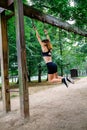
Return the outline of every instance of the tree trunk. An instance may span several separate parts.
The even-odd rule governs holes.
[[[62,51],[63,51],[62,48],[63,48],[61,40],[61,33],[62,33],[60,29],[59,30],[59,42],[60,48],[60,52],[61,58],[63,56]],[[61,72],[61,76],[63,76],[63,61],[61,59],[61,67],[60,65]]]
[[[38,65],[38,82],[41,82],[41,65]]]

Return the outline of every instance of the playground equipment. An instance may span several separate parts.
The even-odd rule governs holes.
[[[80,35],[87,37],[87,32],[82,31],[77,28],[71,27],[67,22],[65,27],[64,25],[65,24],[61,21],[55,18],[48,15],[46,15],[40,12],[35,9],[33,11],[32,7],[26,6],[28,5],[23,5],[22,0],[0,0],[0,49],[1,67],[2,82],[2,86],[3,104],[3,108],[5,112],[9,112],[11,110],[10,95],[9,91],[10,91],[9,85],[8,72],[8,45],[7,28],[7,20],[13,16],[14,15],[15,15],[16,27],[16,36],[17,52],[18,64],[19,78],[19,82],[20,100],[20,106],[21,116],[24,118],[29,118],[29,97],[27,83],[26,70],[26,51],[25,46],[24,29],[24,21],[23,16],[25,15],[31,18],[32,18],[36,19],[45,23],[46,21],[49,25],[50,24],[57,27],[62,28],[68,31],[73,32]],[[5,14],[5,10],[11,10],[13,13],[7,16]],[[45,21],[44,20],[45,17]],[[7,91],[8,89],[8,93]]]
[[[11,91],[9,87],[8,70],[8,47],[7,26],[7,19],[5,15],[5,9],[6,9],[10,8],[12,4],[15,6],[12,7],[15,13],[16,29],[16,40],[17,48],[18,64],[19,76],[19,80],[20,102],[20,106],[21,116],[24,118],[29,118],[29,97],[27,84],[26,69],[26,51],[25,46],[24,29],[24,20],[23,15],[24,17],[23,10],[23,5],[22,0],[14,0],[14,5],[13,3],[13,0],[2,0],[4,1],[0,1],[0,7],[3,7],[1,8],[0,9],[0,42],[0,48],[1,56],[0,54],[1,60],[1,67],[2,83],[2,87],[3,103],[3,108],[5,112],[9,112],[11,109],[10,97],[10,93]]]

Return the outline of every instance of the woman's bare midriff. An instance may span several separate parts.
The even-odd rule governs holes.
[[[51,56],[44,56],[43,58],[45,62],[45,63],[52,62],[52,60]]]

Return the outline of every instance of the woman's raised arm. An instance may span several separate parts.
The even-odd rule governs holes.
[[[45,28],[44,32],[48,40],[50,41],[50,38],[46,29]]]
[[[41,46],[44,44],[42,42],[40,36],[36,28],[34,26],[35,33],[36,31],[36,36]]]

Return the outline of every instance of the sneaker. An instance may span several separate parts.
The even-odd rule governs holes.
[[[74,81],[73,80],[68,78],[69,77],[66,77],[67,81],[73,84],[74,84]]]
[[[68,86],[66,78],[62,78],[62,83],[64,83],[68,89]]]

